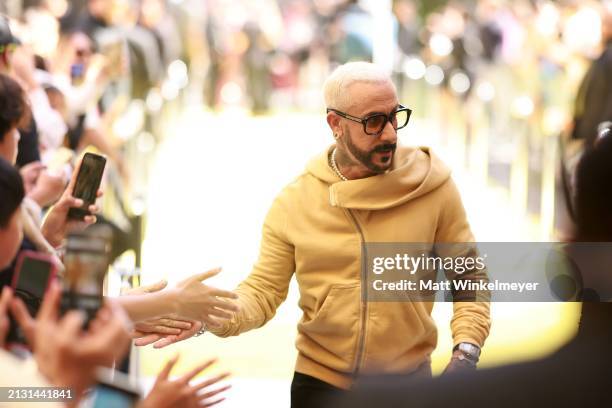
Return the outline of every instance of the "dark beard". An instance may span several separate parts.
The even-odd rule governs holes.
[[[381,174],[387,171],[390,166],[393,159],[393,153],[386,167],[382,167],[374,164],[373,159],[373,155],[378,152],[387,151],[391,150],[394,154],[397,146],[396,144],[386,144],[380,145],[370,151],[365,151],[361,150],[354,145],[351,140],[350,134],[347,134],[348,137],[345,140],[347,148],[358,161],[368,169],[373,172],[377,174]]]

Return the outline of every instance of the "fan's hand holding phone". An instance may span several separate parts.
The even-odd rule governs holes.
[[[97,225],[79,233],[73,233],[68,236],[66,242],[66,252],[64,257],[65,271],[63,282],[62,311],[76,309],[85,312],[86,318],[85,327],[93,319],[103,303],[104,278],[108,270],[109,262],[108,256],[112,237],[112,229],[106,225]]]
[[[106,160],[103,156],[91,153],[86,153],[83,158],[79,169],[72,195],[76,198],[83,200],[83,205],[78,208],[71,208],[67,214],[70,219],[82,220],[85,216],[92,215],[89,210],[89,206],[94,204],[97,197],[97,193],[101,183],[104,170],[106,164]]]
[[[24,303],[28,310],[30,316],[36,316],[43,297],[52,282],[55,278],[58,271],[58,266],[52,256],[42,253],[28,250],[24,250],[19,254],[12,282],[12,286],[15,296],[20,298]],[[21,328],[14,319],[11,318],[10,330],[7,339],[7,344],[11,347],[14,345],[25,345],[27,339]]]

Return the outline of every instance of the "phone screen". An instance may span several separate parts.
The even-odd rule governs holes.
[[[69,212],[69,217],[74,218],[81,218],[89,214],[88,207],[95,203],[98,189],[99,189],[106,162],[106,159],[102,156],[90,153],[86,153],[83,158],[79,171],[73,192],[74,197],[82,199],[84,203],[82,208],[71,208]]]
[[[81,233],[68,235],[64,260],[65,270],[63,284],[62,309],[65,311],[69,309],[75,309],[84,311],[87,317],[86,326],[95,316],[103,301],[103,286],[104,278],[108,269],[109,261],[108,256],[111,237],[110,227],[103,225],[96,225]]]
[[[106,384],[97,384],[94,389],[92,408],[105,408],[109,407],[118,408],[130,408],[134,406],[138,400],[138,396],[131,392]]]
[[[54,276],[55,266],[50,259],[44,259],[45,255],[38,253],[30,253],[30,251],[24,251],[20,255],[14,277],[13,286],[15,292],[15,296],[21,299],[31,315],[36,316],[50,279]],[[22,329],[10,314],[10,329],[6,340],[7,344],[18,345],[26,345],[27,341]]]
[[[16,284],[15,285],[15,289],[26,292],[37,298],[42,298],[46,289],[52,270],[52,265],[47,261],[24,256],[23,260]]]
[[[94,387],[86,406],[96,408],[104,408],[108,407],[119,408],[135,407],[141,396],[140,388],[137,383],[131,380],[129,376],[121,372],[105,367],[98,367],[95,372],[96,373],[97,383]]]

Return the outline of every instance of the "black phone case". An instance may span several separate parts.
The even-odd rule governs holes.
[[[86,216],[91,215],[91,212],[87,209],[89,205],[94,204],[95,200],[92,202],[84,202],[83,208],[70,208],[68,212],[68,219],[81,220]],[[87,155],[94,156],[94,160],[101,161],[103,162],[102,170],[97,176],[95,183],[95,192],[99,189],[101,183],[105,165],[106,165],[106,160],[103,156],[97,155],[90,153],[86,153],[83,159],[81,166],[85,163]],[[79,171],[79,175],[77,175],[77,179],[75,184],[75,188],[79,183],[79,179],[81,172],[82,166]],[[83,198],[81,197],[74,197],[77,198]]]

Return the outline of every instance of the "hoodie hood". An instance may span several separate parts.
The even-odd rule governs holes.
[[[328,157],[335,144],[309,162],[305,171],[329,185],[330,201],[331,206],[363,210],[378,210],[394,207],[424,195],[435,189],[449,179],[450,171],[438,157],[427,147],[410,147],[398,146],[393,159],[393,165],[387,173],[361,179],[341,181],[328,164]]]

